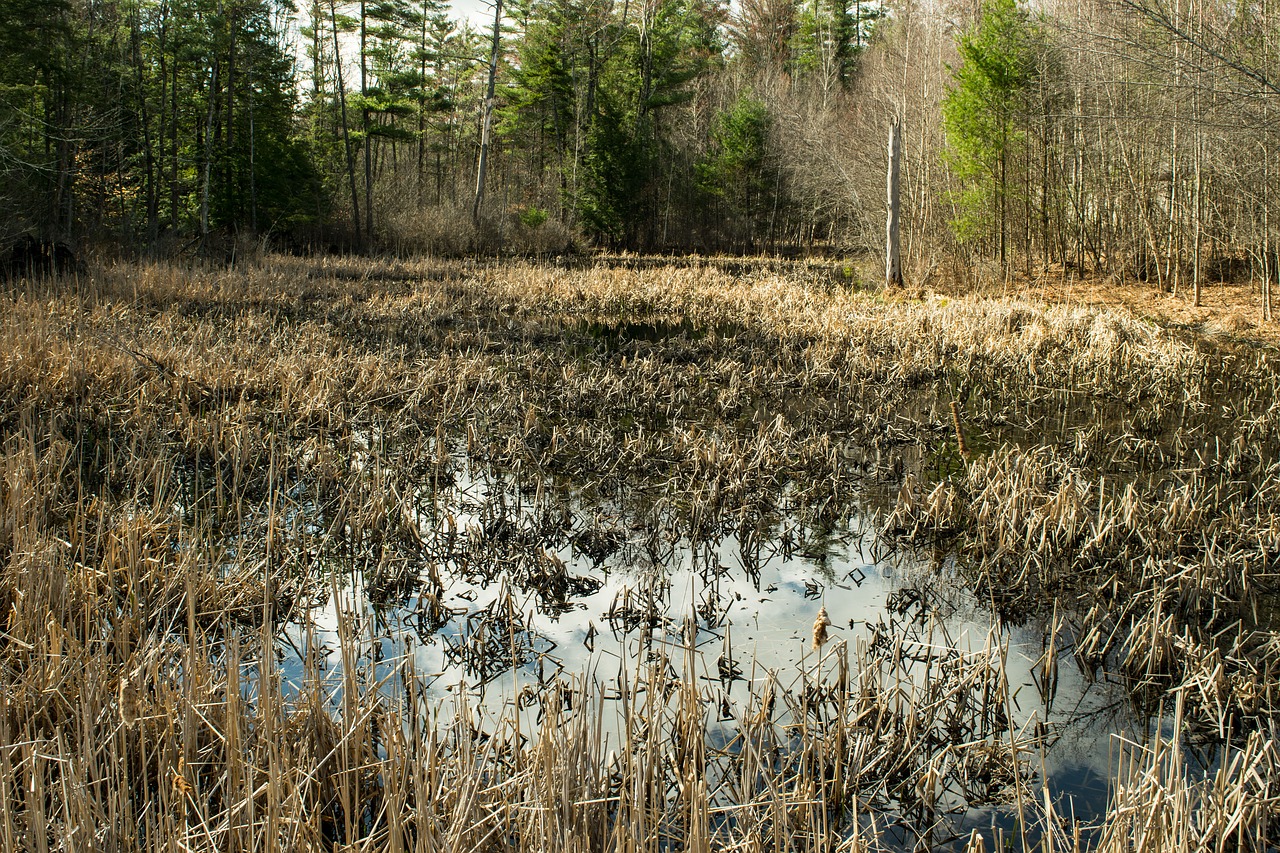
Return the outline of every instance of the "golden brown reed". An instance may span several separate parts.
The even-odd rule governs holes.
[[[874,815],[892,807],[929,823],[951,791],[986,779],[988,799],[1009,791],[1048,828],[1046,847],[1075,850],[1081,837],[1021,782],[1030,743],[1009,730],[1007,681],[995,643],[968,655],[929,641],[912,648],[888,629],[852,650],[839,643],[794,690],[766,678],[737,717],[732,749],[707,745],[712,702],[693,679],[672,681],[662,665],[639,670],[617,704],[582,684],[575,714],[552,702],[534,737],[508,715],[479,733],[464,708],[442,723],[407,660],[397,668],[393,691],[355,661],[358,633],[344,628],[344,695],[334,708],[311,661],[300,690],[288,691],[272,661],[278,626],[326,592],[324,559],[340,549],[391,587],[425,543],[415,522],[415,491],[449,476],[454,453],[523,474],[651,483],[695,531],[752,531],[789,487],[788,510],[823,517],[844,511],[850,493],[892,485],[885,526],[897,536],[953,536],[966,565],[999,608],[1055,596],[1080,605],[1074,656],[1083,662],[1118,659],[1137,687],[1182,690],[1188,721],[1238,743],[1208,787],[1189,784],[1166,750],[1128,775],[1097,838],[1098,849],[1192,849],[1195,834],[1252,850],[1247,831],[1274,820],[1273,749],[1264,731],[1274,712],[1278,646],[1255,612],[1274,577],[1276,482],[1265,439],[1280,423],[1267,353],[1221,353],[1116,312],[1000,299],[887,300],[830,286],[819,267],[743,267],[715,259],[666,265],[630,259],[590,267],[270,258],[241,270],[121,264],[79,280],[13,285],[0,308],[0,837],[4,849],[455,850],[861,849],[879,844]],[[973,462],[948,471],[934,451],[948,439],[944,401],[975,386]],[[1162,835],[1137,836],[1136,814],[1159,805]],[[920,657],[951,675],[939,685],[919,681]],[[602,720],[617,707],[623,740],[609,743]],[[305,524],[307,505],[323,506],[323,530]],[[1133,475],[1097,473],[1117,458]],[[1116,417],[1107,401],[1132,402]]]

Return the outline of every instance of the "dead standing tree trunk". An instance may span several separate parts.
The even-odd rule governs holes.
[[[900,119],[894,118],[890,126],[888,149],[886,245],[886,287],[890,288],[902,285],[900,253],[900,160],[901,156]]]

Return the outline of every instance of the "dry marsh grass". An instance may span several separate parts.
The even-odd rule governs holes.
[[[951,843],[944,815],[958,804],[1015,802],[1021,828],[1007,843],[1049,850],[1263,850],[1275,846],[1276,585],[1278,396],[1273,354],[1263,349],[1225,349],[1104,309],[987,298],[901,299],[845,290],[823,266],[623,258],[591,266],[266,258],[238,270],[119,264],[77,280],[16,283],[0,299],[0,843],[9,850],[856,850]],[[429,566],[457,548],[449,523],[422,535],[423,490],[454,477],[458,455],[532,481],[560,478],[607,496],[639,491],[697,536],[758,534],[779,514],[822,521],[846,515],[854,498],[881,511],[887,542],[944,550],[1004,621],[1053,610],[1054,652],[1087,670],[1120,673],[1135,704],[1172,709],[1186,740],[1219,745],[1218,771],[1200,782],[1181,761],[1183,739],[1131,747],[1101,825],[1084,831],[1036,786],[1037,731],[1015,726],[1000,634],[962,652],[929,621],[884,623],[859,642],[820,643],[794,683],[758,673],[750,700],[722,721],[688,647],[634,669],[619,695],[582,680],[543,702],[537,731],[514,709],[482,726],[467,708],[441,713],[407,658],[378,670],[356,658],[363,622],[344,617],[342,696],[329,696],[313,660],[300,684],[286,686],[276,659],[280,627],[332,591],[335,560],[383,583],[441,584]]]

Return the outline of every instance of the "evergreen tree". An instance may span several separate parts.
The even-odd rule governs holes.
[[[624,108],[611,94],[603,93],[599,99],[599,111],[593,120],[587,138],[587,152],[583,166],[584,176],[583,187],[578,199],[578,212],[587,231],[613,248],[635,244],[642,206],[641,199],[648,167],[645,152],[636,133],[635,113]]]
[[[444,156],[451,150],[450,135],[455,126],[459,98],[457,69],[471,56],[464,37],[447,13],[448,6],[441,0],[421,0],[417,15],[421,25],[412,55],[417,68],[417,77],[410,96],[415,103],[417,123],[417,159],[416,180],[419,207],[423,205],[427,196],[428,166],[432,172],[435,204],[442,203],[445,179]]]
[[[743,95],[727,110],[718,116],[711,132],[711,149],[697,165],[698,184],[701,190],[714,201],[715,219],[728,229],[730,238],[736,242],[743,240],[750,246],[755,240],[759,218],[764,211],[768,188],[774,184],[767,158],[768,135],[770,118],[764,103]]]
[[[69,140],[61,131],[69,119],[76,81],[75,54],[79,41],[73,27],[70,4],[64,0],[0,0],[0,109],[0,213],[12,231],[35,227],[44,230],[65,230],[69,225],[68,197],[72,154]]]
[[[1021,128],[1038,84],[1044,40],[1027,11],[1015,0],[984,0],[980,19],[974,27],[959,36],[960,67],[953,71],[954,84],[942,105],[949,161],[961,186],[956,199],[959,215],[953,224],[958,237],[965,240],[995,237],[1002,266],[1007,263],[1007,251],[1011,161],[1026,150],[1026,135]],[[991,234],[992,222],[997,233]]]
[[[792,66],[800,77],[817,80],[824,90],[847,86],[851,82],[859,54],[864,50],[868,33],[884,15],[883,8],[877,4],[847,0],[801,0],[796,15],[795,34],[791,48]]]
[[[538,3],[524,20],[525,32],[518,44],[516,62],[503,93],[505,105],[500,112],[500,133],[509,140],[518,141],[535,156],[534,171],[541,172],[550,162],[562,178],[574,130],[574,117],[577,97],[571,64],[575,54],[570,23],[575,10],[563,2]]]
[[[380,144],[390,142],[394,154],[398,143],[416,142],[415,122],[411,122],[422,100],[421,89],[425,83],[420,72],[415,50],[423,24],[422,13],[406,0],[379,0],[368,4],[367,9],[369,67],[372,79],[361,105],[370,114],[370,123],[365,129],[366,143],[374,147],[376,159],[380,160]]]

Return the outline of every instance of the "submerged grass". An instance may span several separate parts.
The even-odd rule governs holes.
[[[616,262],[585,266],[277,259],[233,270],[119,264],[82,279],[14,284],[0,307],[0,841],[6,849],[853,850],[952,843],[945,814],[961,806],[1013,801],[1022,828],[1008,843],[1050,850],[1267,849],[1275,844],[1275,686],[1280,660],[1273,619],[1280,537],[1277,496],[1278,383],[1270,350],[1216,347],[1110,310],[987,298],[905,300],[845,291],[818,266]],[[1002,635],[962,651],[928,619],[883,624],[858,643],[820,643],[794,684],[758,672],[749,701],[726,714],[700,680],[691,648],[656,649],[616,693],[582,680],[528,698],[541,705],[536,732],[515,708],[482,725],[472,710],[433,705],[409,659],[365,667],[355,650],[373,628],[352,613],[340,618],[343,690],[331,697],[311,657],[302,684],[286,687],[276,661],[281,626],[336,590],[334,564],[360,572],[376,597],[444,595],[436,565],[459,554],[459,525],[430,494],[456,477],[459,455],[533,483],[552,480],[678,518],[691,539],[762,537],[780,516],[831,526],[857,499],[882,511],[886,541],[953,554],[962,576],[1007,624],[1053,613],[1037,681],[1050,693],[1061,663],[1122,677],[1133,703],[1155,714],[1176,709],[1175,737],[1127,747],[1109,812],[1097,827],[1079,827],[1039,786],[1034,759],[1043,733],[1014,725]],[[545,554],[507,566],[483,550],[470,555],[479,570],[563,597],[569,577]],[[1185,741],[1218,745],[1217,773],[1201,782],[1180,762]],[[518,659],[515,611],[477,646]],[[611,548],[595,530],[582,548]]]

